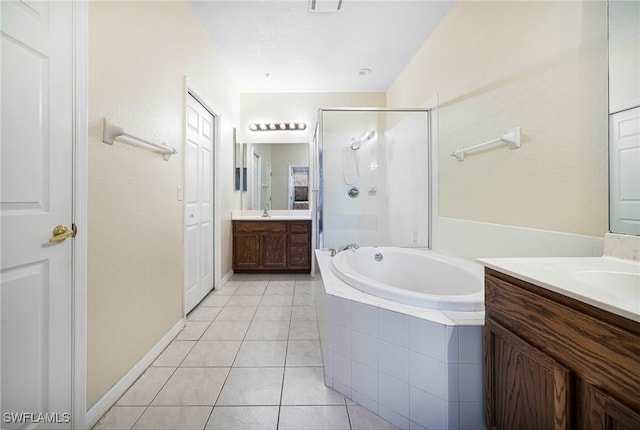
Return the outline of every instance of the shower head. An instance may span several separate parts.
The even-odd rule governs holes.
[[[377,137],[377,133],[376,130],[369,130],[371,131],[367,131],[364,135],[359,138],[352,138],[352,139],[350,146],[351,150],[356,150],[360,149],[361,145],[367,143]]]
[[[371,130],[367,132],[359,139],[363,142],[361,143],[366,143],[372,140],[376,137],[377,137],[377,133],[376,130]]]

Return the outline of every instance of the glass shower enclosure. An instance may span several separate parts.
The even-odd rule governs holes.
[[[430,248],[431,165],[430,142],[430,114],[428,109],[342,108],[319,109],[314,139],[316,207],[316,247],[321,248],[337,248],[348,243],[355,243],[361,246],[392,246]]]

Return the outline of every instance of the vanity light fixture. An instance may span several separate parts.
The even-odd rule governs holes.
[[[270,123],[253,123],[249,124],[249,130],[252,131],[301,131],[307,129],[307,124],[304,122],[272,122]]]

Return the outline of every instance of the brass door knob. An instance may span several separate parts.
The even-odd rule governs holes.
[[[52,237],[49,240],[49,242],[60,242],[66,240],[67,238],[71,238],[75,237],[77,233],[77,229],[75,224],[72,224],[72,230],[68,229],[65,225],[59,225],[54,228]]]

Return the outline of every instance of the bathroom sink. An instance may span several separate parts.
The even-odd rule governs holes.
[[[576,278],[580,282],[595,288],[635,298],[640,297],[640,274],[627,272],[607,271],[587,270],[574,273]]]

